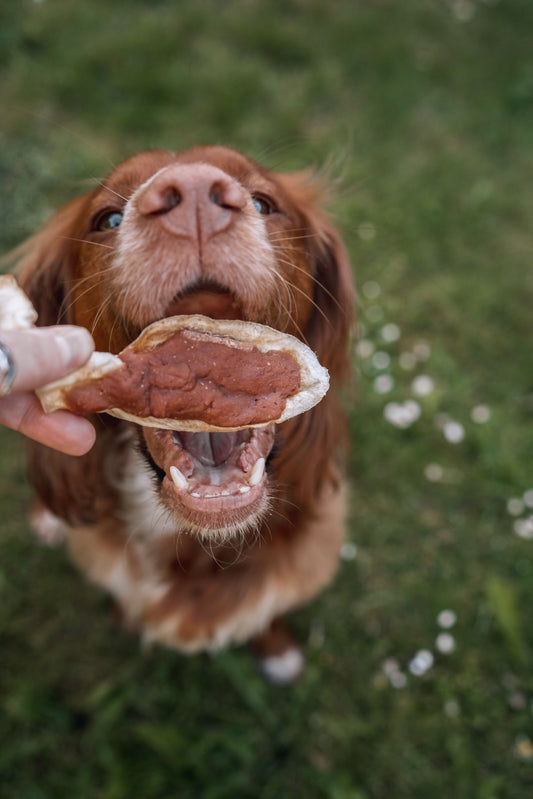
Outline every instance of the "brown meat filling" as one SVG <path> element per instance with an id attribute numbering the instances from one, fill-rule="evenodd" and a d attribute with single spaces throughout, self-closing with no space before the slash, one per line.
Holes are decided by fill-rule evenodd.
<path id="1" fill-rule="evenodd" d="M 131 346 L 118 355 L 126 366 L 89 383 L 75 387 L 69 391 L 67 402 L 71 410 L 82 415 L 117 408 L 136 416 L 203 421 L 221 427 L 234 427 L 267 422 L 279 418 L 284 410 L 287 398 L 295 394 L 300 387 L 300 368 L 293 358 L 285 351 L 270 351 L 263 353 L 252 345 L 197 333 L 184 329 L 154 348 L 137 351 Z"/>

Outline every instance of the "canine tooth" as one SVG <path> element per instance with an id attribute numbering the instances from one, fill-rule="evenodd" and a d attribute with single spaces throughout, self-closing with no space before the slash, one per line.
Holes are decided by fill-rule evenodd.
<path id="1" fill-rule="evenodd" d="M 244 493 L 248 493 L 251 489 L 249 485 L 243 485 L 239 487 L 239 493 L 244 494 Z"/>
<path id="2" fill-rule="evenodd" d="M 265 465 L 265 458 L 259 458 L 254 465 L 252 469 L 248 478 L 248 482 L 251 487 L 258 485 L 262 478 L 264 473 Z"/>
<path id="3" fill-rule="evenodd" d="M 183 490 L 188 487 L 188 483 L 187 479 L 183 473 L 175 466 L 170 466 L 170 475 L 175 486 L 179 489 Z"/>

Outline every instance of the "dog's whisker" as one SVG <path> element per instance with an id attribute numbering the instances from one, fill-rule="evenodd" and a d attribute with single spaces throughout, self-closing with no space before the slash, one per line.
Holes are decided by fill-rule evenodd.
<path id="1" fill-rule="evenodd" d="M 312 298 L 302 289 L 298 286 L 292 282 L 287 281 L 293 290 L 297 291 L 299 293 L 308 300 L 313 307 L 317 310 L 329 326 L 331 326 L 331 320 L 327 316 L 323 310 L 316 301 Z"/>
<path id="2" fill-rule="evenodd" d="M 111 303 L 111 298 L 107 296 L 101 304 L 94 318 L 90 333 L 94 336 L 96 330 L 98 326 L 100 320 L 110 305 Z"/>
<path id="3" fill-rule="evenodd" d="M 294 235 L 289 232 L 291 231 L 283 231 L 289 235 L 285 236 L 272 234 L 270 239 L 273 244 L 277 244 L 285 242 L 292 242 L 310 239 L 320 238 L 318 233 L 309 233 L 298 235 Z"/>
<path id="4" fill-rule="evenodd" d="M 279 261 L 291 267 L 291 268 L 301 272 L 307 277 L 311 279 L 313 283 L 323 290 L 326 295 L 331 299 L 343 315 L 347 315 L 347 310 L 341 304 L 331 291 L 315 276 L 311 274 L 306 270 L 296 264 L 297 263 L 280 258 Z"/>
<path id="5" fill-rule="evenodd" d="M 123 318 L 115 315 L 112 326 L 109 332 L 108 339 L 108 349 L 111 350 L 111 345 L 114 333 L 116 329 L 117 324 L 121 320 L 124 330 L 125 326 Z M 125 330 L 127 336 L 131 338 L 129 335 L 127 330 Z"/>
<path id="6" fill-rule="evenodd" d="M 94 281 L 95 279 L 94 275 L 90 276 L 78 282 L 72 281 L 70 286 L 69 293 L 71 293 L 74 286 L 83 285 L 83 283 L 93 281 L 93 283 L 86 288 L 80 293 L 77 292 L 75 298 L 74 296 L 67 306 L 65 303 L 69 295 L 67 294 L 61 304 L 59 311 L 59 317 L 66 316 L 76 303 L 89 293 L 95 289 Z M 99 276 L 102 274 L 100 271 Z"/>
<path id="7" fill-rule="evenodd" d="M 305 291 L 295 284 L 287 279 L 284 275 L 282 279 L 283 279 L 291 289 L 297 292 L 303 296 L 320 314 L 327 323 L 329 325 L 331 325 L 331 320 L 329 320 L 322 308 L 317 304 L 313 298 L 308 295 Z M 291 322 L 296 325 L 295 320 L 291 317 Z M 303 332 L 298 328 L 300 333 Z M 305 341 L 305 337 L 303 340 Z"/>
<path id="8" fill-rule="evenodd" d="M 293 316 L 292 311 L 292 295 L 289 288 L 295 288 L 295 286 L 288 281 L 283 275 L 276 270 L 273 270 L 275 275 L 279 280 L 279 285 L 282 285 L 286 292 L 286 294 L 289 304 L 289 308 L 283 303 L 279 295 L 279 301 L 280 305 L 287 315 L 289 321 L 295 328 L 298 332 L 303 342 L 306 342 L 306 338 L 301 328 Z M 278 314 L 278 322 L 279 320 L 279 312 Z M 286 324 L 285 329 L 288 328 Z"/>
<path id="9" fill-rule="evenodd" d="M 111 250 L 115 249 L 113 246 L 104 244 L 104 243 L 81 238 L 76 238 L 74 237 L 61 235 L 57 237 L 69 241 L 85 244 L 88 244 L 92 246 L 100 247 Z"/>
<path id="10" fill-rule="evenodd" d="M 95 185 L 109 192 L 114 195 L 122 201 L 124 202 L 128 202 L 128 198 L 113 189 L 106 183 L 102 180 L 97 178 L 92 178 Z"/>

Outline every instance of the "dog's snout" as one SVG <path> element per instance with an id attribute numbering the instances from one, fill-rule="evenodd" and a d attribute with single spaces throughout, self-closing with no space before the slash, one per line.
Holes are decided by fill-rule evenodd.
<path id="1" fill-rule="evenodd" d="M 177 164 L 162 171 L 142 188 L 136 202 L 137 212 L 146 217 L 158 216 L 163 226 L 172 234 L 189 238 L 204 240 L 229 228 L 235 218 L 246 206 L 246 193 L 239 183 L 221 170 L 207 164 Z"/>

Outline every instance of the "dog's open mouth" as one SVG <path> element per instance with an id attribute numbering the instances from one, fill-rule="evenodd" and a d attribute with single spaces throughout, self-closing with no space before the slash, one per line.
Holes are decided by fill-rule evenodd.
<path id="1" fill-rule="evenodd" d="M 242 306 L 236 295 L 227 288 L 212 281 L 199 281 L 187 287 L 175 297 L 166 309 L 165 316 L 199 313 L 214 319 L 244 319 Z"/>
<path id="2" fill-rule="evenodd" d="M 203 535 L 240 530 L 252 524 L 266 507 L 268 478 L 266 464 L 274 442 L 276 424 L 271 424 L 265 427 L 223 432 L 181 432 L 152 428 L 143 428 L 142 432 L 154 467 L 162 480 L 161 495 L 171 513 L 192 530 Z M 165 316 L 198 313 L 217 319 L 242 319 L 244 315 L 241 303 L 229 289 L 210 282 L 198 282 L 177 295 L 166 309 Z"/>
<path id="3" fill-rule="evenodd" d="M 162 496 L 169 509 L 192 529 L 204 534 L 239 529 L 253 522 L 266 506 L 267 482 L 266 462 L 274 442 L 275 424 L 265 427 L 229 432 L 201 432 L 195 433 L 170 431 L 154 428 L 143 428 L 143 434 L 153 463 L 162 478 Z"/>

